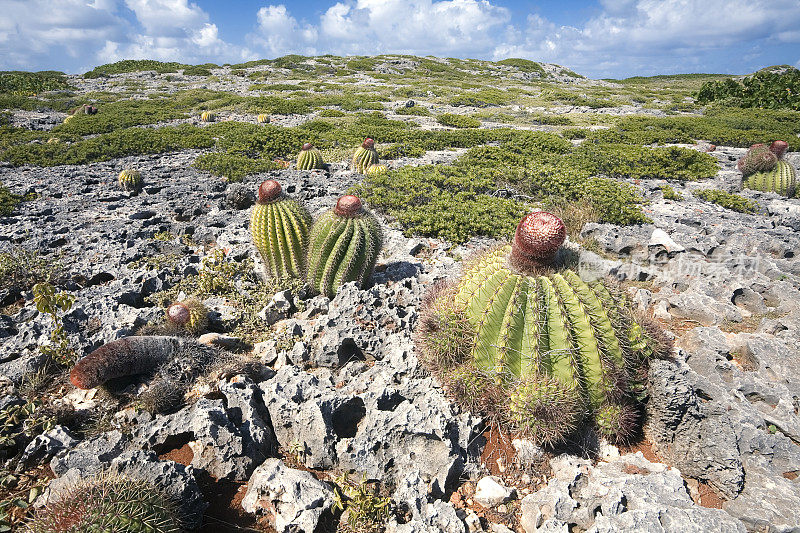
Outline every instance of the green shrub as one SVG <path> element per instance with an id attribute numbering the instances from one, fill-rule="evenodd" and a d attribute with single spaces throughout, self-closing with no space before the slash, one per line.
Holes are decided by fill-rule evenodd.
<path id="1" fill-rule="evenodd" d="M 515 58 L 510 58 L 496 62 L 498 64 L 514 67 L 523 72 L 530 72 L 539 74 L 542 77 L 548 77 L 547 73 L 539 63 L 525 59 Z"/>
<path id="2" fill-rule="evenodd" d="M 569 117 L 563 115 L 543 114 L 532 114 L 529 118 L 527 119 L 536 124 L 545 125 L 558 125 L 567 126 L 575 124 Z"/>
<path id="3" fill-rule="evenodd" d="M 564 138 L 569 139 L 585 139 L 592 131 L 587 129 L 581 128 L 570 128 L 561 131 L 560 133 Z"/>
<path id="4" fill-rule="evenodd" d="M 385 147 L 383 147 L 378 150 L 379 154 L 379 159 L 384 160 L 390 160 L 397 159 L 401 157 L 422 157 L 426 151 L 417 145 L 410 143 L 395 143 Z"/>
<path id="5" fill-rule="evenodd" d="M 603 174 L 610 177 L 640 179 L 662 179 L 697 180 L 716 176 L 718 166 L 715 159 L 708 154 L 694 150 L 678 147 L 653 148 L 619 144 L 598 144 L 585 142 L 575 151 L 575 156 L 585 168 L 594 174 Z"/>
<path id="6" fill-rule="evenodd" d="M 212 74 L 210 70 L 206 66 L 200 65 L 194 66 L 188 66 L 183 69 L 183 75 L 200 76 L 211 76 Z M 216 65 L 213 66 L 216 67 Z"/>
<path id="7" fill-rule="evenodd" d="M 509 93 L 495 89 L 480 90 L 475 93 L 464 94 L 456 96 L 450 99 L 449 105 L 456 106 L 488 107 L 494 105 L 507 105 L 511 100 Z"/>
<path id="8" fill-rule="evenodd" d="M 185 113 L 179 111 L 171 101 L 166 99 L 157 99 L 155 100 L 122 100 L 102 105 L 96 115 L 77 114 L 68 122 L 57 126 L 54 131 L 59 133 L 64 132 L 85 135 L 110 132 L 139 125 L 152 124 L 185 117 Z"/>
<path id="9" fill-rule="evenodd" d="M 667 184 L 666 184 L 661 187 L 661 189 L 664 199 L 668 200 L 677 201 L 683 200 L 683 195 L 675 190 L 674 188 Z"/>
<path id="10" fill-rule="evenodd" d="M 22 196 L 14 194 L 0 182 L 0 216 L 6 216 L 10 215 L 22 200 Z"/>
<path id="11" fill-rule="evenodd" d="M 95 78 L 117 74 L 146 71 L 154 71 L 160 74 L 167 73 L 173 73 L 183 70 L 185 75 L 201 75 L 206 76 L 211 74 L 208 68 L 218 68 L 218 66 L 210 63 L 196 66 L 173 62 L 164 62 L 153 60 L 123 60 L 117 62 L 98 66 L 83 75 L 84 78 Z"/>
<path id="12" fill-rule="evenodd" d="M 431 114 L 427 107 L 415 105 L 411 107 L 401 107 L 396 109 L 395 113 L 399 115 L 426 116 L 430 116 Z"/>
<path id="13" fill-rule="evenodd" d="M 755 213 L 758 209 L 758 204 L 754 201 L 735 194 L 729 193 L 725 191 L 714 189 L 700 189 L 692 192 L 694 196 L 701 199 L 741 213 Z"/>
<path id="14" fill-rule="evenodd" d="M 696 95 L 697 101 L 702 104 L 717 101 L 727 100 L 731 103 L 735 103 L 741 107 L 754 107 L 772 109 L 788 109 L 800 111 L 800 70 L 786 65 L 778 67 L 771 67 L 760 71 L 739 81 L 730 78 L 722 81 L 711 81 L 704 83 Z"/>
<path id="15" fill-rule="evenodd" d="M 235 182 L 240 181 L 247 175 L 269 171 L 283 168 L 281 164 L 269 159 L 254 159 L 241 154 L 231 153 L 212 153 L 210 154 L 204 154 L 198 157 L 192 165 L 197 169 L 210 172 L 212 175 L 224 177 L 230 182 Z"/>
<path id="16" fill-rule="evenodd" d="M 15 95 L 27 96 L 37 94 L 48 91 L 71 89 L 63 72 L 49 71 L 32 72 L 12 71 L 0 71 L 0 93 L 7 93 Z"/>
<path id="17" fill-rule="evenodd" d="M 480 127 L 481 123 L 479 120 L 469 116 L 446 113 L 437 116 L 436 118 L 437 122 L 445 126 L 460 128 L 476 128 Z"/>

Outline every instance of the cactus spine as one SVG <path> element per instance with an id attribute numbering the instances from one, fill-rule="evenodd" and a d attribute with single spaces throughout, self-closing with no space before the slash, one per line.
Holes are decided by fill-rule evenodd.
<path id="1" fill-rule="evenodd" d="M 125 169 L 119 174 L 118 181 L 121 188 L 126 191 L 134 191 L 139 189 L 142 184 L 142 179 L 140 171 L 133 169 Z"/>
<path id="2" fill-rule="evenodd" d="M 28 530 L 32 533 L 57 533 L 102 532 L 109 531 L 135 533 L 177 533 L 182 531 L 175 504 L 159 490 L 146 482 L 112 474 L 104 474 L 84 480 L 66 492 L 62 498 L 40 510 L 28 524 Z"/>
<path id="3" fill-rule="evenodd" d="M 216 121 L 216 114 L 210 111 L 205 111 L 201 113 L 200 120 L 203 122 L 212 122 Z"/>
<path id="4" fill-rule="evenodd" d="M 308 280 L 314 291 L 333 298 L 341 285 L 355 280 L 362 288 L 366 285 L 373 271 L 382 246 L 382 231 L 376 218 L 362 206 L 360 199 L 354 196 L 343 196 L 337 202 L 335 207 L 322 215 L 314 224 L 311 230 L 308 258 Z"/>
<path id="5" fill-rule="evenodd" d="M 768 147 L 762 144 L 756 144 L 751 147 L 743 158 L 738 161 L 737 166 L 743 175 L 743 188 L 768 192 L 775 192 L 781 195 L 789 197 L 795 194 L 796 184 L 796 172 L 793 166 L 783 158 L 784 154 L 788 147 L 788 143 L 779 140 L 774 142 Z"/>
<path id="6" fill-rule="evenodd" d="M 169 306 L 165 313 L 167 322 L 178 329 L 182 329 L 192 334 L 198 333 L 204 330 L 208 324 L 208 310 L 203 303 L 195 299 L 191 299 L 175 303 Z"/>
<path id="7" fill-rule="evenodd" d="M 257 117 L 257 122 L 260 123 L 265 124 L 270 122 L 270 116 L 267 114 L 259 114 Z"/>
<path id="8" fill-rule="evenodd" d="M 297 170 L 305 170 L 320 169 L 324 168 L 324 164 L 321 152 L 310 143 L 305 143 L 297 157 Z"/>
<path id="9" fill-rule="evenodd" d="M 355 152 L 352 162 L 352 168 L 358 172 L 364 174 L 371 165 L 377 165 L 379 162 L 378 154 L 374 147 L 374 140 L 371 138 L 366 138 L 360 147 Z"/>
<path id="10" fill-rule="evenodd" d="M 562 441 L 587 415 L 592 418 L 598 431 L 607 437 L 620 439 L 630 434 L 635 419 L 634 390 L 641 366 L 654 354 L 662 354 L 664 349 L 600 283 L 589 285 L 570 269 L 556 271 L 550 268 L 565 237 L 563 221 L 548 213 L 531 213 L 520 222 L 512 244 L 491 250 L 471 265 L 452 288 L 424 304 L 418 337 L 425 361 L 439 374 L 446 374 L 451 365 L 472 364 L 476 371 L 491 375 L 505 394 L 498 415 L 515 428 L 542 442 Z M 459 354 L 442 353 L 441 347 L 459 346 Z M 457 325 L 466 320 L 468 327 Z M 639 343 L 633 348 L 634 336 Z"/>
<path id="11" fill-rule="evenodd" d="M 384 176 L 388 174 L 388 169 L 386 165 L 378 164 L 374 164 L 367 167 L 366 175 L 371 177 L 380 176 Z"/>
<path id="12" fill-rule="evenodd" d="M 273 180 L 267 180 L 261 184 L 258 190 L 258 198 L 251 217 L 251 231 L 256 246 L 271 276 L 277 278 L 301 277 L 304 271 L 305 261 L 305 253 L 308 243 L 309 229 L 311 225 L 311 217 L 305 208 L 284 194 L 279 183 Z"/>

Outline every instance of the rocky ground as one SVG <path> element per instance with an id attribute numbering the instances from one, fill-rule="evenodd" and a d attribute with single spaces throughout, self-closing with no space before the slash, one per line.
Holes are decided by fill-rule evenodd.
<path id="1" fill-rule="evenodd" d="M 459 410 L 419 363 L 412 338 L 422 296 L 435 281 L 459 272 L 461 258 L 490 243 L 476 239 L 458 248 L 434 239 L 405 237 L 389 220 L 381 219 L 387 237 L 370 289 L 347 286 L 332 300 L 291 290 L 277 293 L 257 316 L 266 338 L 245 355 L 264 364 L 256 371 L 223 373 L 195 389 L 195 401 L 174 413 L 156 415 L 131 407 L 115 412 L 100 431 L 78 434 L 58 425 L 34 439 L 24 452 L 24 463 L 48 464 L 55 478 L 36 504 L 41 505 L 80 478 L 107 469 L 145 476 L 179 499 L 187 527 L 211 531 L 321 531 L 347 528 L 335 507 L 334 477 L 349 471 L 376 483 L 391 502 L 386 532 L 741 531 L 800 532 L 800 261 L 800 201 L 746 191 L 764 207 L 757 215 L 740 214 L 691 197 L 696 188 L 737 189 L 735 162 L 745 149 L 717 147 L 720 171 L 714 180 L 672 186 L 685 196 L 681 202 L 662 199 L 659 180 L 640 183 L 653 224 L 623 227 L 590 223 L 582 230 L 581 275 L 618 277 L 643 311 L 650 313 L 675 337 L 674 359 L 654 362 L 650 375 L 648 417 L 642 441 L 623 449 L 590 438 L 553 450 L 489 430 L 480 418 Z M 261 268 L 247 228 L 255 189 L 265 178 L 275 178 L 316 216 L 362 177 L 335 162 L 325 171 L 284 170 L 246 177 L 242 184 L 229 183 L 190 167 L 199 150 L 129 158 L 77 167 L 0 167 L 0 180 L 15 193 L 35 192 L 38 198 L 21 204 L 14 215 L 0 219 L 0 252 L 20 246 L 60 262 L 76 302 L 63 319 L 72 344 L 81 355 L 161 319 L 164 311 L 148 298 L 203 270 L 203 258 L 223 249 L 231 262 L 250 258 Z M 30 292 L 0 294 L 5 314 L 0 315 L 0 409 L 20 401 L 19 387 L 44 364 L 38 346 L 48 342 L 53 321 L 35 309 Z M 202 341 L 231 348 L 236 341 L 213 331 L 230 330 L 231 305 L 223 296 L 205 300 L 212 313 L 211 333 Z M 103 391 L 80 391 L 63 381 L 63 404 L 79 413 L 91 413 L 110 401 Z M 115 181 L 120 169 L 140 168 L 146 185 L 139 194 L 121 192 Z M 120 385 L 139 392 L 144 381 Z M 789 154 L 797 168 L 800 157 Z"/>

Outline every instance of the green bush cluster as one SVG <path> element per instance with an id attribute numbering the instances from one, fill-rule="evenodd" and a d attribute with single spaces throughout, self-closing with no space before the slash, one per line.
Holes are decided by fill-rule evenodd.
<path id="1" fill-rule="evenodd" d="M 617 178 L 696 180 L 714 177 L 719 169 L 716 160 L 708 154 L 694 150 L 675 146 L 653 148 L 622 144 L 598 144 L 585 141 L 575 152 L 574 156 L 581 166 L 593 174 L 600 174 Z"/>
<path id="2" fill-rule="evenodd" d="M 448 101 L 449 105 L 456 106 L 488 107 L 494 105 L 498 106 L 510 103 L 511 97 L 507 92 L 497 89 L 483 89 L 473 93 L 461 94 L 453 97 Z"/>
<path id="3" fill-rule="evenodd" d="M 664 199 L 668 200 L 677 201 L 683 200 L 683 195 L 679 192 L 675 190 L 672 186 L 666 184 L 661 187 L 661 189 Z"/>
<path id="4" fill-rule="evenodd" d="M 7 216 L 11 214 L 22 200 L 22 196 L 14 194 L 0 182 L 0 216 Z"/>
<path id="5" fill-rule="evenodd" d="M 395 143 L 378 149 L 379 159 L 384 160 L 390 160 L 397 159 L 401 157 L 422 157 L 426 151 L 418 146 L 413 144 L 403 143 Z"/>
<path id="6" fill-rule="evenodd" d="M 732 193 L 716 189 L 700 189 L 692 192 L 694 196 L 701 199 L 721 206 L 727 209 L 743 213 L 755 213 L 758 209 L 758 204 L 754 201 Z"/>
<path id="7" fill-rule="evenodd" d="M 752 107 L 772 109 L 788 109 L 800 111 L 800 70 L 787 65 L 776 67 L 771 67 L 757 72 L 738 81 L 730 78 L 720 81 L 711 81 L 704 83 L 696 95 L 697 102 L 702 104 L 719 101 L 735 103 L 739 107 Z"/>
<path id="8" fill-rule="evenodd" d="M 50 71 L 31 72 L 13 71 L 0 71 L 0 93 L 8 93 L 14 95 L 26 96 L 38 94 L 47 91 L 66 90 L 71 88 L 62 72 Z"/>
<path id="9" fill-rule="evenodd" d="M 235 182 L 240 181 L 247 175 L 269 171 L 283 168 L 278 162 L 268 159 L 258 159 L 239 154 L 223 152 L 219 153 L 204 154 L 198 157 L 192 165 L 199 170 L 207 171 L 216 176 L 224 177 L 230 182 Z"/>
<path id="10" fill-rule="evenodd" d="M 547 77 L 548 75 L 542 66 L 538 63 L 530 60 L 517 58 L 510 58 L 496 62 L 497 64 L 514 67 L 523 72 L 536 73 L 541 77 Z"/>
<path id="11" fill-rule="evenodd" d="M 185 113 L 179 110 L 174 103 L 166 99 L 156 99 L 152 100 L 122 100 L 102 105 L 99 113 L 95 115 L 76 114 L 69 122 L 60 125 L 53 131 L 71 133 L 79 135 L 106 133 L 139 125 L 153 124 L 180 118 L 186 117 Z"/>
<path id="12" fill-rule="evenodd" d="M 167 73 L 174 73 L 184 69 L 184 74 L 191 75 L 210 75 L 209 68 L 219 68 L 218 65 L 211 63 L 200 65 L 190 65 L 174 62 L 164 62 L 153 60 L 123 60 L 117 62 L 98 66 L 82 75 L 85 78 L 95 78 L 124 73 L 147 71 L 154 71 L 160 74 Z"/>
<path id="13" fill-rule="evenodd" d="M 448 113 L 441 114 L 436 117 L 437 122 L 445 126 L 457 128 L 478 128 L 481 124 L 480 120 L 470 116 Z"/>

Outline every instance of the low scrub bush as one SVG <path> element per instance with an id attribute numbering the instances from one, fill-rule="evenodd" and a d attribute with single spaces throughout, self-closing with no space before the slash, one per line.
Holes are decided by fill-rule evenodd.
<path id="1" fill-rule="evenodd" d="M 448 127 L 461 128 L 476 128 L 480 127 L 481 123 L 478 119 L 469 116 L 447 113 L 436 116 L 436 119 L 438 123 Z"/>
<path id="2" fill-rule="evenodd" d="M 786 65 L 761 70 L 740 80 L 729 79 L 718 81 L 711 81 L 704 83 L 696 95 L 697 102 L 702 104 L 718 101 L 726 101 L 741 107 L 753 107 L 771 109 L 788 109 L 800 111 L 800 70 Z"/>
<path id="3" fill-rule="evenodd" d="M 63 90 L 71 89 L 63 72 L 49 71 L 31 72 L 11 71 L 2 71 L 0 74 L 0 93 L 5 93 L 26 96 L 33 95 L 48 91 Z"/>
<path id="4" fill-rule="evenodd" d="M 203 154 L 196 159 L 193 165 L 197 169 L 210 172 L 213 175 L 223 177 L 232 182 L 240 181 L 247 175 L 275 170 L 284 167 L 279 163 L 269 159 L 256 159 L 248 157 L 244 155 L 233 153 L 212 153 L 210 154 Z"/>
<path id="5" fill-rule="evenodd" d="M 410 107 L 401 107 L 396 109 L 395 113 L 399 115 L 424 116 L 430 116 L 431 114 L 427 107 L 415 105 Z"/>
<path id="6" fill-rule="evenodd" d="M 587 169 L 593 174 L 602 174 L 610 177 L 640 179 L 661 179 L 696 180 L 714 177 L 719 169 L 716 160 L 708 154 L 694 150 L 678 147 L 660 147 L 654 148 L 620 144 L 597 144 L 585 142 L 576 151 L 574 155 L 583 167 Z"/>
<path id="7" fill-rule="evenodd" d="M 716 189 L 700 189 L 692 192 L 694 196 L 701 199 L 721 206 L 727 209 L 743 213 L 755 213 L 758 209 L 758 204 L 754 201 L 732 193 Z"/>

